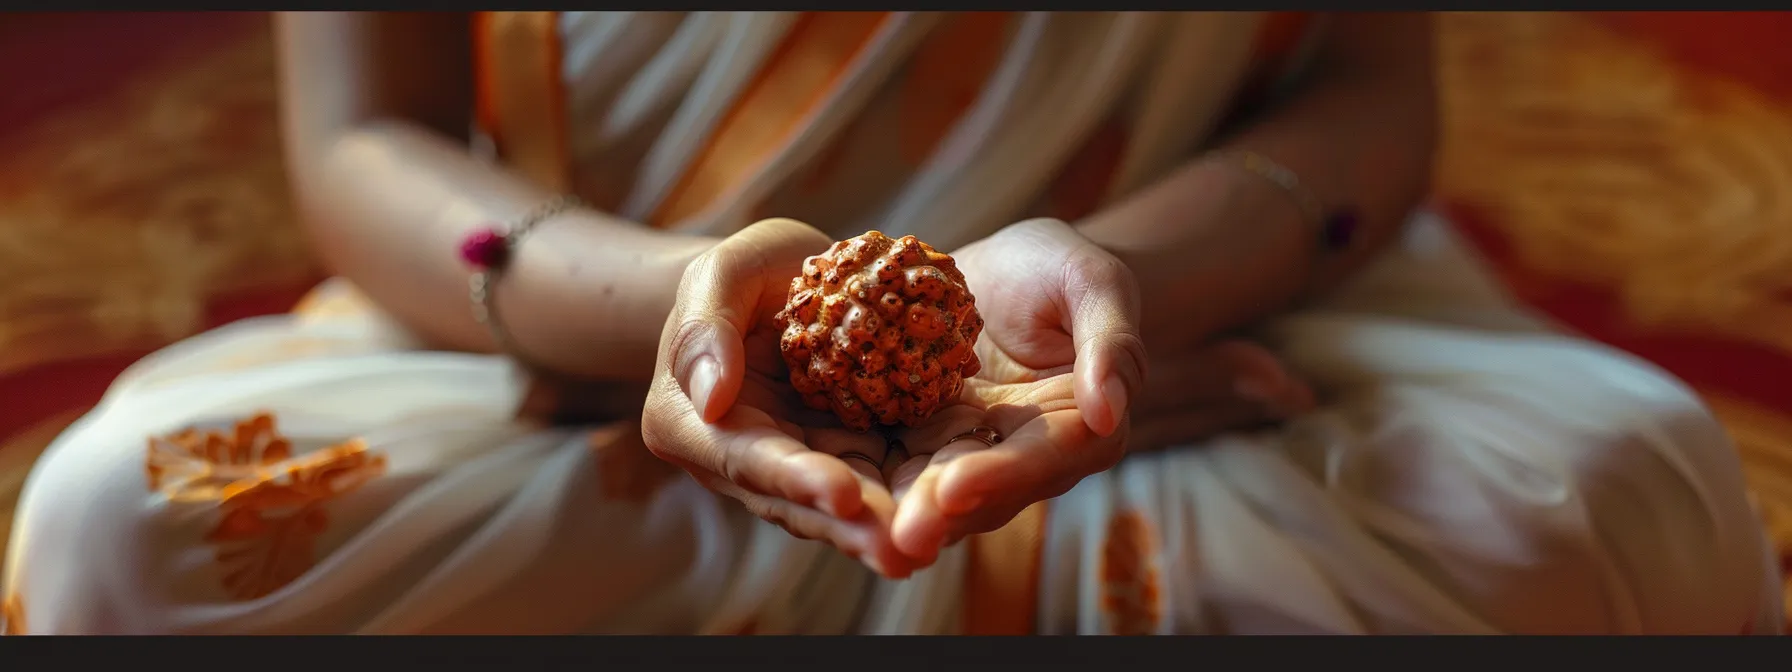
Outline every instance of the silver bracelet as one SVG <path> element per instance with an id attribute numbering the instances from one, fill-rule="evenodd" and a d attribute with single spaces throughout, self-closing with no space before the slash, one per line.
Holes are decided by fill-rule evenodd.
<path id="1" fill-rule="evenodd" d="M 1328 212 L 1320 198 L 1304 185 L 1294 171 L 1261 154 L 1247 150 L 1220 150 L 1209 153 L 1205 158 L 1220 161 L 1266 180 L 1279 188 L 1301 212 L 1309 227 L 1315 230 L 1320 246 L 1330 251 L 1347 247 L 1354 238 L 1358 224 L 1357 214 L 1352 209 L 1341 209 Z"/>
<path id="2" fill-rule="evenodd" d="M 469 296 L 475 320 L 487 327 L 500 350 L 525 365 L 530 365 L 507 330 L 502 325 L 495 301 L 493 289 L 502 277 L 522 240 L 540 223 L 581 204 L 575 197 L 561 196 L 541 204 L 511 223 L 490 225 L 473 230 L 462 241 L 459 249 L 460 257 L 472 270 L 469 279 Z"/>

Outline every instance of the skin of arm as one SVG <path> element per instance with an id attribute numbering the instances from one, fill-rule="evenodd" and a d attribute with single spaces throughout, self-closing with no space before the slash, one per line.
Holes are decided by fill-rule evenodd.
<path id="1" fill-rule="evenodd" d="M 1289 167 L 1328 205 L 1354 207 L 1361 223 L 1352 249 L 1322 257 L 1299 211 L 1275 185 L 1231 166 L 1195 161 L 1141 192 L 1079 224 L 1082 233 L 1125 260 L 1139 278 L 1145 306 L 1186 305 L 1194 310 L 1146 311 L 1147 342 L 1192 342 L 1272 313 L 1353 269 L 1388 241 L 1427 187 L 1436 130 L 1430 18 L 1423 14 L 1337 14 L 1304 91 L 1226 141 L 1223 146 L 1256 150 Z M 391 314 L 439 347 L 486 352 L 494 347 L 487 330 L 472 319 L 456 245 L 474 227 L 511 218 L 552 196 L 518 176 L 474 158 L 465 148 L 473 102 L 469 68 L 442 66 L 471 61 L 468 17 L 455 13 L 303 12 L 278 17 L 288 158 L 296 200 L 318 251 L 332 270 L 348 277 Z M 577 377 L 641 380 L 649 376 L 659 331 L 685 264 L 716 241 L 661 233 L 590 210 L 577 210 L 536 227 L 496 292 L 506 326 L 532 359 Z"/>
<path id="2" fill-rule="evenodd" d="M 512 220 L 554 195 L 499 166 L 477 160 L 467 149 L 473 105 L 470 20 L 465 13 L 291 12 L 276 18 L 287 157 L 296 204 L 315 248 L 331 271 L 347 277 L 385 310 L 436 347 L 485 353 L 496 348 L 488 330 L 473 319 L 467 288 L 468 272 L 456 253 L 463 236 L 480 226 Z M 715 241 L 660 232 L 587 209 L 575 209 L 541 223 L 521 245 L 494 296 L 506 327 L 527 357 L 559 374 L 579 378 L 645 381 L 651 376 L 659 337 L 685 265 Z"/>
<path id="3" fill-rule="evenodd" d="M 1423 13 L 1336 13 L 1301 91 L 1224 140 L 1218 147 L 1258 152 L 1291 169 L 1328 209 L 1349 207 L 1359 218 L 1354 240 L 1346 250 L 1324 252 L 1295 202 L 1274 183 L 1223 162 L 1194 161 L 1153 185 L 1078 224 L 1078 229 L 1095 243 L 1115 253 L 1133 269 L 1143 292 L 1145 342 L 1151 345 L 1187 346 L 1267 316 L 1305 297 L 1310 289 L 1334 285 L 1394 239 L 1406 217 L 1428 191 L 1437 130 L 1431 17 Z"/>

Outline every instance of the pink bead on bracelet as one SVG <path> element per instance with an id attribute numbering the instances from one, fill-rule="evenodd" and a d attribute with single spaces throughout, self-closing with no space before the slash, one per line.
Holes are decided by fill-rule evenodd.
<path id="1" fill-rule="evenodd" d="M 579 200 L 570 196 L 562 196 L 542 204 L 511 224 L 493 224 L 473 230 L 459 244 L 459 255 L 472 271 L 469 280 L 469 297 L 473 307 L 474 318 L 488 328 L 500 349 L 518 361 L 528 364 L 508 332 L 502 326 L 491 290 L 501 278 L 510 263 L 513 252 L 522 239 L 538 224 L 579 205 Z"/>
<path id="2" fill-rule="evenodd" d="M 509 259 L 509 237 L 497 227 L 488 226 L 471 232 L 462 242 L 460 248 L 460 256 L 467 265 L 476 269 L 486 270 L 501 266 Z"/>

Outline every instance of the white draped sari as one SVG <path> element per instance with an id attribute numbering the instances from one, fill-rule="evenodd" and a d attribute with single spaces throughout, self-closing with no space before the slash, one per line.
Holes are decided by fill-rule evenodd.
<path id="1" fill-rule="evenodd" d="M 795 539 L 650 458 L 634 424 L 550 428 L 518 418 L 527 385 L 503 357 L 429 351 L 336 279 L 305 310 L 244 321 L 181 342 L 138 363 L 44 454 L 24 489 L 5 568 L 6 630 L 27 633 L 938 633 L 1016 631 L 1051 633 L 1779 632 L 1781 615 L 1770 556 L 1725 433 L 1685 387 L 1645 361 L 1555 331 L 1514 304 L 1440 218 L 1419 212 L 1403 238 L 1359 276 L 1320 300 L 1268 323 L 1261 336 L 1319 392 L 1320 408 L 1282 426 L 1135 457 L 1022 515 L 1011 527 L 949 548 L 934 566 L 905 581 L 882 580 L 824 545 Z M 948 250 L 1033 214 L 1071 217 L 1147 183 L 1197 151 L 1243 90 L 1296 72 L 1303 39 L 1263 52 L 1271 18 L 1256 14 L 1008 14 L 510 13 L 481 17 L 482 120 L 503 159 L 525 173 L 648 225 L 721 234 L 766 215 L 793 216 L 844 235 L 870 228 L 917 235 Z M 1103 165 L 1096 179 L 1073 179 L 1089 164 Z"/>

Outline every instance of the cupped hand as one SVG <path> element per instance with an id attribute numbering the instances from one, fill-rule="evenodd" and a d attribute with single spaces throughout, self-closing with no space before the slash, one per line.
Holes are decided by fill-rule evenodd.
<path id="1" fill-rule="evenodd" d="M 1313 390 L 1264 347 L 1246 340 L 1222 340 L 1153 360 L 1152 374 L 1137 402 L 1130 407 L 1126 430 L 1103 438 L 1079 420 L 1074 391 L 1074 374 L 1037 375 L 1008 373 L 1007 384 L 980 376 L 968 381 L 962 400 L 904 434 L 905 447 L 892 450 L 883 472 L 899 504 L 894 536 L 899 548 L 923 563 L 931 563 L 940 549 L 968 535 L 998 529 L 1030 504 L 1063 494 L 1085 477 L 1109 467 L 1124 454 L 1184 445 L 1231 431 L 1250 429 L 1289 419 L 1314 407 Z M 1006 438 L 995 447 L 971 439 L 952 440 L 979 426 L 994 428 Z M 997 349 L 985 356 L 1020 371 L 1013 359 Z"/>
<path id="2" fill-rule="evenodd" d="M 1063 494 L 1083 478 L 1110 468 L 1124 455 L 1130 403 L 1144 390 L 1146 357 L 1139 327 L 1138 289 L 1127 266 L 1059 220 L 1038 219 L 1015 224 L 954 254 L 986 323 L 977 347 L 982 370 L 967 382 L 958 403 L 942 409 L 924 423 L 900 432 L 902 449 L 885 461 L 884 474 L 899 502 L 891 533 L 898 549 L 922 564 L 931 563 L 941 548 L 966 535 L 997 529 L 1031 504 Z M 1004 437 L 994 446 L 959 437 L 978 425 L 993 428 Z"/>
<path id="3" fill-rule="evenodd" d="M 888 535 L 896 506 L 875 464 L 884 461 L 885 440 L 875 433 L 852 433 L 828 415 L 805 408 L 788 385 L 787 372 L 778 350 L 779 330 L 774 319 L 806 257 L 826 251 L 832 241 L 820 231 L 794 220 L 776 219 L 757 222 L 720 243 L 689 265 L 662 335 L 655 372 L 643 415 L 643 437 L 652 453 L 685 469 L 707 488 L 740 501 L 752 512 L 802 538 L 824 540 L 888 577 L 906 576 L 916 565 L 894 548 Z"/>

